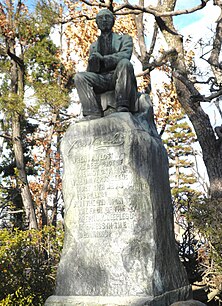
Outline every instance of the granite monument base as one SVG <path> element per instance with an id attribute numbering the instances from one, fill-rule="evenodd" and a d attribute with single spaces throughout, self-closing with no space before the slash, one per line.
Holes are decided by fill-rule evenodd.
<path id="1" fill-rule="evenodd" d="M 134 115 L 130 113 L 114 113 L 106 117 L 94 120 L 80 122 L 69 127 L 62 141 L 61 148 L 64 164 L 63 187 L 63 193 L 65 204 L 65 241 L 57 275 L 57 282 L 55 296 L 50 297 L 45 305 L 49 306 L 62 305 L 89 306 L 100 305 L 107 306 L 116 305 L 120 306 L 127 305 L 169 306 L 173 302 L 189 299 L 190 290 L 186 276 L 178 255 L 174 236 L 173 215 L 169 182 L 167 153 L 159 137 L 154 124 L 152 106 L 146 96 L 142 95 L 140 99 L 141 108 L 139 113 Z"/>
<path id="2" fill-rule="evenodd" d="M 169 306 L 175 301 L 186 298 L 189 299 L 190 297 L 190 286 L 185 286 L 185 287 L 174 290 L 155 297 L 149 296 L 140 297 L 136 296 L 124 296 L 126 297 L 118 296 L 52 296 L 47 299 L 45 306 Z"/>

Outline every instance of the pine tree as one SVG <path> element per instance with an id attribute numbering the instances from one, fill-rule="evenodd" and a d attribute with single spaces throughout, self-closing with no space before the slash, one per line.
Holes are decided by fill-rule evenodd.
<path id="1" fill-rule="evenodd" d="M 61 59 L 61 50 L 55 46 L 51 39 L 50 34 L 52 29 L 60 19 L 60 6 L 54 2 L 41 0 L 37 2 L 34 11 L 29 11 L 24 2 L 19 0 L 17 4 L 8 0 L 0 5 L 0 15 L 1 19 L 0 26 L 1 47 L 0 49 L 1 63 L 0 67 L 3 80 L 0 85 L 1 87 L 0 106 L 1 110 L 4 114 L 5 125 L 8 126 L 7 133 L 2 132 L 2 136 L 11 141 L 12 147 L 12 158 L 15 160 L 14 175 L 16 182 L 14 188 L 21 197 L 22 203 L 25 210 L 25 215 L 30 228 L 38 228 L 36 215 L 37 211 L 43 225 L 48 223 L 47 218 L 47 210 L 45 200 L 48 186 L 45 182 L 42 194 L 41 208 L 37 207 L 33 200 L 33 192 L 30 188 L 30 183 L 28 178 L 27 165 L 25 158 L 25 145 L 26 139 L 29 133 L 24 127 L 23 123 L 27 122 L 28 116 L 39 117 L 43 109 L 48 111 L 43 115 L 47 116 L 50 129 L 48 136 L 43 138 L 50 143 L 58 120 L 58 112 L 69 102 L 67 87 L 74 71 L 67 70 Z M 25 91 L 28 87 L 35 91 L 35 98 L 25 103 Z M 49 177 L 50 165 L 46 171 L 43 179 L 46 183 Z M 46 160 L 51 151 L 48 143 L 46 150 Z M 46 127 L 44 128 L 45 135 L 47 133 Z"/>

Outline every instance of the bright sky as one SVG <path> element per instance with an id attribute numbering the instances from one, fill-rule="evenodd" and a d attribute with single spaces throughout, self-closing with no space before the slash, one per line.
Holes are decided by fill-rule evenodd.
<path id="1" fill-rule="evenodd" d="M 203 10 L 206 10 L 206 6 L 204 9 L 194 12 L 195 13 L 185 15 L 177 16 L 174 17 L 175 22 L 178 28 L 179 29 L 183 28 L 190 24 L 191 24 L 200 19 L 203 17 Z M 191 8 L 196 6 L 200 4 L 200 0 L 191 0 L 187 1 L 181 0 L 179 0 L 177 1 L 176 10 L 179 10 Z"/>

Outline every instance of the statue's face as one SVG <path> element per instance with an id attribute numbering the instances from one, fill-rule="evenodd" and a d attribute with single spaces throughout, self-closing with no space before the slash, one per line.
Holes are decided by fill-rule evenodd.
<path id="1" fill-rule="evenodd" d="M 112 15 L 108 13 L 101 13 L 103 14 L 98 14 L 97 19 L 96 17 L 96 22 L 98 27 L 101 31 L 102 32 L 110 32 L 112 28 L 114 23 L 114 19 Z"/>

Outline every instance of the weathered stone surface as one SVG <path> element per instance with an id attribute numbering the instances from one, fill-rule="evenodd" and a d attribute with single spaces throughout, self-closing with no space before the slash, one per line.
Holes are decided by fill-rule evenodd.
<path id="1" fill-rule="evenodd" d="M 182 301 L 171 304 L 171 306 L 205 306 L 207 305 L 199 301 L 193 300 L 189 300 L 187 301 Z"/>
<path id="2" fill-rule="evenodd" d="M 56 295 L 47 300 L 46 305 L 134 305 L 167 306 L 176 301 L 189 299 L 190 290 L 184 270 L 181 265 L 175 246 L 171 200 L 168 176 L 168 162 L 166 152 L 158 136 L 153 122 L 152 109 L 144 95 L 140 98 L 142 112 L 134 116 L 129 113 L 115 113 L 100 119 L 77 123 L 69 127 L 63 139 L 61 148 L 64 163 L 63 191 L 65 203 L 65 238 L 64 247 L 58 271 L 57 280 Z M 145 118 L 150 117 L 149 125 Z"/>
<path id="3" fill-rule="evenodd" d="M 189 291 L 189 287 L 185 287 L 173 291 L 167 292 L 164 294 L 156 297 L 152 296 L 141 297 L 135 296 L 127 296 L 123 297 L 119 296 L 51 296 L 47 301 L 46 306 L 78 306 L 120 306 L 169 306 L 173 300 L 177 299 L 181 296 L 185 297 Z"/>

